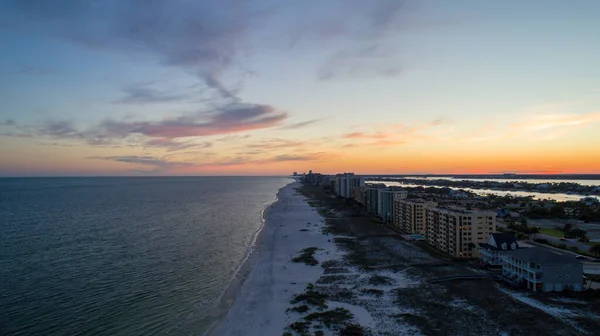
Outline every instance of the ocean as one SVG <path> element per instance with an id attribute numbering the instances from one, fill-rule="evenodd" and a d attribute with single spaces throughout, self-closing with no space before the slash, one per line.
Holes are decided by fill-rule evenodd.
<path id="1" fill-rule="evenodd" d="M 201 335 L 217 318 L 216 305 L 246 256 L 262 224 L 261 211 L 275 200 L 277 190 L 290 182 L 290 178 L 278 177 L 100 177 L 96 178 L 13 178 L 0 180 L 0 327 L 2 335 Z"/>

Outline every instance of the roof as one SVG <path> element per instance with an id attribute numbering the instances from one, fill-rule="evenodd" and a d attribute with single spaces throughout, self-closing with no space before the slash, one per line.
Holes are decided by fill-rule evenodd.
<path id="1" fill-rule="evenodd" d="M 507 251 L 507 255 L 510 255 L 518 259 L 523 260 L 529 262 L 534 262 L 542 264 L 579 264 L 581 263 L 572 256 L 563 254 L 558 252 L 554 252 L 544 248 L 536 247 L 530 247 L 532 248 L 516 249 L 518 250 Z"/>
<path id="2" fill-rule="evenodd" d="M 506 243 L 507 246 L 510 247 L 512 243 L 515 243 L 518 249 L 519 246 L 513 233 L 491 233 L 490 235 L 492 236 L 498 247 L 502 246 L 503 243 Z"/>

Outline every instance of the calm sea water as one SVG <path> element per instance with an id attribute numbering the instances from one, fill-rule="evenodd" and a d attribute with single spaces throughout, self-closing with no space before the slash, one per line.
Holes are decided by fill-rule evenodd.
<path id="1" fill-rule="evenodd" d="M 275 200 L 277 190 L 290 182 L 290 178 L 264 177 L 183 177 L 153 178 L 140 177 L 136 178 L 54 178 L 0 179 L 0 335 L 199 335 L 215 320 L 214 306 L 244 258 L 261 223 L 260 215 L 263 208 Z"/>

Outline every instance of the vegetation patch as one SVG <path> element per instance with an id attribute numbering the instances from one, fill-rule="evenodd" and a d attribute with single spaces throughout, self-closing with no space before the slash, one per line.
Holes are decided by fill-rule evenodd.
<path id="1" fill-rule="evenodd" d="M 351 280 L 355 279 L 360 276 L 356 274 L 357 275 L 331 275 L 323 276 L 317 280 L 318 285 L 319 284 L 328 284 L 339 283 L 343 283 L 347 280 Z"/>
<path id="2" fill-rule="evenodd" d="M 290 302 L 292 304 L 303 303 L 308 305 L 315 306 L 322 309 L 325 309 L 329 306 L 325 303 L 329 295 L 322 293 L 318 292 L 311 289 L 308 289 L 305 293 L 299 294 L 294 297 Z"/>
<path id="3" fill-rule="evenodd" d="M 341 267 L 345 265 L 345 262 L 338 260 L 329 260 L 322 263 L 322 265 L 323 268 L 330 268 Z"/>
<path id="4" fill-rule="evenodd" d="M 374 275 L 370 277 L 368 281 L 370 285 L 390 285 L 393 283 L 393 279 L 389 278 L 389 277 L 377 275 Z"/>
<path id="5" fill-rule="evenodd" d="M 349 273 L 350 271 L 349 269 L 341 267 L 331 267 L 329 268 L 324 268 L 324 274 L 332 274 L 345 273 Z"/>
<path id="6" fill-rule="evenodd" d="M 337 329 L 341 327 L 347 326 L 349 321 L 353 318 L 353 314 L 346 309 L 342 308 L 338 308 L 322 312 L 317 312 L 307 315 L 304 319 L 308 321 L 314 321 L 319 322 L 323 324 L 327 327 L 331 329 Z"/>
<path id="7" fill-rule="evenodd" d="M 344 302 L 348 302 L 354 299 L 355 298 L 355 294 L 350 290 L 345 288 L 338 288 L 334 290 L 333 290 L 329 293 L 329 297 L 331 300 Z"/>
<path id="8" fill-rule="evenodd" d="M 310 308 L 306 305 L 302 305 L 300 306 L 296 306 L 292 308 L 290 308 L 286 311 L 294 311 L 299 313 L 303 313 L 309 310 Z"/>
<path id="9" fill-rule="evenodd" d="M 340 336 L 361 336 L 365 335 L 365 331 L 364 331 L 363 327 L 357 324 L 351 324 L 344 327 L 344 328 L 340 330 Z"/>
<path id="10" fill-rule="evenodd" d="M 302 262 L 308 265 L 309 265 L 313 266 L 318 264 L 318 261 L 314 258 L 314 254 L 317 249 L 318 251 L 318 248 L 314 247 L 310 247 L 302 250 L 300 256 L 293 258 L 292 261 L 298 263 Z"/>
<path id="11" fill-rule="evenodd" d="M 424 328 L 428 326 L 429 322 L 427 318 L 421 316 L 408 313 L 402 313 L 404 314 L 400 314 L 394 315 L 394 317 L 402 322 L 407 322 L 411 324 L 420 328 Z"/>
<path id="12" fill-rule="evenodd" d="M 376 296 L 382 296 L 384 293 L 384 291 L 382 290 L 370 288 L 366 289 L 361 289 L 360 292 L 366 294 Z"/>
<path id="13" fill-rule="evenodd" d="M 307 321 L 298 321 L 288 325 L 288 328 L 294 331 L 303 335 L 308 334 L 311 323 Z"/>

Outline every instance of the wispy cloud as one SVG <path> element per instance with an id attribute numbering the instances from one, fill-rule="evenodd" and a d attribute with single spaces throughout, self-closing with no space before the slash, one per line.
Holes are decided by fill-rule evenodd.
<path id="1" fill-rule="evenodd" d="M 389 135 L 381 133 L 367 134 L 369 133 L 359 132 L 354 132 L 352 133 L 348 133 L 343 135 L 342 137 L 346 139 L 385 139 L 389 137 Z"/>
<path id="2" fill-rule="evenodd" d="M 19 129 L 21 136 L 33 136 L 48 137 L 54 139 L 81 140 L 92 146 L 115 144 L 131 136 L 142 135 L 149 139 L 137 143 L 137 145 L 153 147 L 162 147 L 174 150 L 203 146 L 195 142 L 184 142 L 172 141 L 175 139 L 189 137 L 199 137 L 243 132 L 279 126 L 288 116 L 285 112 L 279 111 L 270 106 L 254 104 L 231 104 L 212 111 L 154 122 L 134 121 L 118 121 L 108 120 L 94 126 L 84 129 L 78 128 L 72 121 L 58 120 L 52 120 L 31 126 L 19 125 L 13 122 L 7 125 Z"/>
<path id="3" fill-rule="evenodd" d="M 303 146 L 308 143 L 305 141 L 297 141 L 289 140 L 278 138 L 268 139 L 262 141 L 251 143 L 245 145 L 246 148 L 255 149 L 272 150 L 286 148 L 294 148 Z"/>
<path id="4" fill-rule="evenodd" d="M 167 103 L 179 101 L 189 98 L 187 95 L 163 92 L 146 86 L 141 86 L 131 86 L 123 89 L 125 96 L 114 101 L 115 104 L 131 104 L 140 105 L 156 103 Z"/>
<path id="5" fill-rule="evenodd" d="M 312 120 L 305 121 L 301 122 L 298 122 L 282 126 L 277 129 L 281 130 L 290 130 L 303 128 L 309 126 L 318 122 L 322 121 L 324 119 L 314 119 Z"/>
<path id="6" fill-rule="evenodd" d="M 197 166 L 203 167 L 210 166 L 230 166 L 253 165 L 261 165 L 273 163 L 290 162 L 319 162 L 326 161 L 339 157 L 336 155 L 325 152 L 312 152 L 314 153 L 292 154 L 284 154 L 261 158 L 257 158 L 254 156 L 239 156 L 239 157 L 217 160 L 210 162 L 201 163 Z"/>
<path id="7" fill-rule="evenodd" d="M 538 140 L 550 140 L 563 137 L 582 127 L 588 126 L 593 124 L 600 123 L 600 112 L 580 113 L 568 113 L 558 112 L 553 109 L 550 111 L 543 107 L 539 112 L 533 111 L 511 123 L 507 124 L 501 122 L 489 123 L 480 127 L 478 132 L 468 132 L 471 136 L 466 137 L 458 135 L 457 139 L 474 142 L 483 142 L 523 137 Z"/>
<path id="8" fill-rule="evenodd" d="M 57 73 L 57 71 L 46 67 L 30 65 L 28 64 L 18 64 L 12 72 L 12 73 L 16 74 L 25 75 L 46 75 L 53 74 Z"/>
<path id="9" fill-rule="evenodd" d="M 103 160 L 112 161 L 136 165 L 139 166 L 149 166 L 153 168 L 152 170 L 140 170 L 146 172 L 166 172 L 170 171 L 174 168 L 179 167 L 187 167 L 192 166 L 195 164 L 188 162 L 168 161 L 163 159 L 150 156 L 93 156 L 86 159 L 99 160 Z"/>
<path id="10" fill-rule="evenodd" d="M 187 149 L 204 149 L 212 147 L 214 145 L 210 142 L 203 142 L 199 143 L 192 141 L 188 141 L 182 142 L 169 139 L 161 138 L 153 139 L 144 142 L 143 147 L 160 148 L 165 148 L 169 152 L 182 150 Z"/>
<path id="11" fill-rule="evenodd" d="M 119 136 L 136 133 L 151 137 L 156 137 L 168 139 L 173 139 L 185 137 L 194 137 L 236 133 L 278 126 L 288 117 L 287 113 L 278 110 L 271 106 L 255 104 L 231 104 L 208 113 L 200 113 L 195 115 L 163 120 L 159 122 L 119 122 L 115 121 L 105 122 L 102 126 L 107 133 Z"/>

